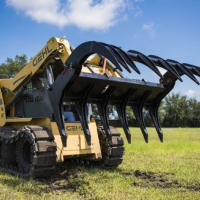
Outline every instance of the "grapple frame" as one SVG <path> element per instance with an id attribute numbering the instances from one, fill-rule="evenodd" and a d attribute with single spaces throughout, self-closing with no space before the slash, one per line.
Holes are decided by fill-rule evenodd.
<path id="1" fill-rule="evenodd" d="M 63 117 L 62 114 L 62 105 L 63 99 L 75 103 L 86 140 L 89 145 L 91 144 L 91 134 L 88 125 L 88 120 L 87 103 L 96 103 L 101 120 L 101 121 L 108 138 L 111 138 L 111 134 L 107 117 L 107 105 L 110 104 L 115 105 L 123 128 L 129 143 L 131 143 L 131 136 L 126 115 L 126 105 L 131 106 L 138 122 L 145 140 L 145 142 L 148 142 L 148 133 L 144 122 L 143 109 L 145 106 L 149 111 L 150 115 L 157 131 L 160 141 L 163 142 L 163 135 L 158 116 L 158 109 L 162 100 L 173 88 L 177 80 L 182 81 L 181 76 L 186 75 L 196 83 L 200 84 L 194 75 L 200 76 L 200 68 L 190 64 L 177 62 L 169 59 L 165 60 L 157 56 L 152 55 L 146 56 L 139 52 L 132 50 L 126 52 L 115 46 L 103 43 L 91 41 L 82 44 L 75 49 L 66 61 L 64 71 L 58 76 L 53 84 L 49 88 L 49 95 L 54 114 L 55 120 L 57 123 L 64 147 L 66 144 L 67 135 L 65 130 Z M 93 54 L 98 54 L 100 57 L 108 59 L 112 66 L 114 66 L 114 71 L 122 71 L 124 69 L 131 73 L 131 69 L 140 74 L 139 70 L 135 64 L 135 62 L 141 63 L 153 70 L 160 78 L 160 83 L 153 83 L 143 80 L 129 79 L 111 76 L 96 74 L 90 69 L 91 73 L 85 73 L 81 72 L 82 67 L 85 63 L 87 58 Z M 162 68 L 167 71 L 163 76 L 157 68 L 157 66 Z"/>

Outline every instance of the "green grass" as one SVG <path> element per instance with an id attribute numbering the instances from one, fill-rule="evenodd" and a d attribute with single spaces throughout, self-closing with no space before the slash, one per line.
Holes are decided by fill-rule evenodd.
<path id="1" fill-rule="evenodd" d="M 164 143 L 160 143 L 154 128 L 148 128 L 149 136 L 149 144 L 145 144 L 140 131 L 137 127 L 131 130 L 132 134 L 132 145 L 128 145 L 125 139 L 125 145 L 126 151 L 123 163 L 115 170 L 104 170 L 74 163 L 66 164 L 62 166 L 58 167 L 57 173 L 52 179 L 46 180 L 27 180 L 5 174 L 0 171 L 0 199 L 57 199 L 92 199 L 121 199 L 127 200 L 138 199 L 182 199 L 187 200 L 196 199 L 200 199 L 200 128 L 164 128 Z M 122 129 L 119 130 L 124 138 Z"/>

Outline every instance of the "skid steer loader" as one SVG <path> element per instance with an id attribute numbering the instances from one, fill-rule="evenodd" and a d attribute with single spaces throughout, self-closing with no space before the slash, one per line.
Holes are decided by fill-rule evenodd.
<path id="1" fill-rule="evenodd" d="M 131 144 L 131 134 L 129 130 L 126 114 L 126 105 L 131 106 L 141 129 L 145 142 L 148 142 L 148 134 L 145 125 L 142 111 L 144 107 L 148 109 L 158 134 L 160 141 L 163 142 L 163 134 L 160 125 L 158 115 L 158 109 L 162 99 L 172 90 L 177 80 L 182 81 L 181 76 L 186 75 L 199 85 L 199 83 L 194 75 L 200 76 L 200 68 L 192 65 L 171 60 L 165 60 L 157 56 L 150 55 L 146 56 L 139 52 L 132 50 L 126 52 L 116 46 L 94 41 L 84 43 L 74 49 L 66 39 L 62 38 L 51 38 L 47 43 L 44 48 L 23 67 L 15 77 L 7 79 L 0 79 L 0 170 L 23 177 L 46 177 L 52 175 L 56 163 L 63 162 L 66 158 L 76 157 L 88 160 L 99 161 L 100 164 L 106 167 L 116 167 L 122 162 L 124 153 L 123 140 L 118 131 L 114 128 L 109 126 L 109 122 L 107 116 L 107 106 L 111 104 L 115 106 L 127 139 Z M 159 83 L 146 82 L 145 80 L 128 79 L 123 77 L 122 71 L 141 73 L 134 62 L 140 62 L 155 72 L 161 78 Z M 97 124 L 92 116 L 91 107 L 91 103 L 97 106 L 99 115 L 101 120 L 101 125 Z M 162 76 L 157 67 L 158 66 L 168 71 Z"/>

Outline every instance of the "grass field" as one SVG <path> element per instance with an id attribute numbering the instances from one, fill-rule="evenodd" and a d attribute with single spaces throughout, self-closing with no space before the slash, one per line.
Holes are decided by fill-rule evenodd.
<path id="1" fill-rule="evenodd" d="M 105 170 L 74 163 L 66 164 L 57 168 L 57 173 L 50 180 L 26 180 L 11 176 L 0 172 L 0 199 L 54 199 L 58 200 L 63 199 L 100 199 L 126 200 L 143 199 L 182 199 L 187 200 L 196 199 L 200 199 L 200 128 L 164 128 L 164 142 L 162 145 L 158 140 L 157 134 L 153 128 L 149 128 L 149 144 L 145 144 L 141 134 L 139 128 L 132 128 L 132 145 L 128 145 L 125 139 L 125 145 L 126 151 L 123 163 L 115 170 Z M 118 130 L 122 133 L 122 129 Z"/>

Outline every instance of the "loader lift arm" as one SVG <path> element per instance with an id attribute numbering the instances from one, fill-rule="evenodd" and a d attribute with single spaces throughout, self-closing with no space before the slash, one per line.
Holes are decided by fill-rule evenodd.
<path id="1" fill-rule="evenodd" d="M 29 82 L 34 74 L 38 72 L 38 70 L 43 70 L 45 66 L 44 64 L 50 59 L 52 55 L 54 55 L 53 57 L 59 56 L 59 57 L 63 62 L 64 63 L 67 59 L 71 53 L 71 49 L 70 45 L 68 41 L 63 39 L 64 38 L 58 38 L 52 37 L 47 43 L 38 53 L 37 55 L 30 60 L 28 64 L 21 69 L 19 73 L 17 73 L 15 77 L 8 79 L 0 79 L 0 82 L 1 88 L 5 88 L 11 90 L 9 91 L 14 92 L 27 82 Z"/>

